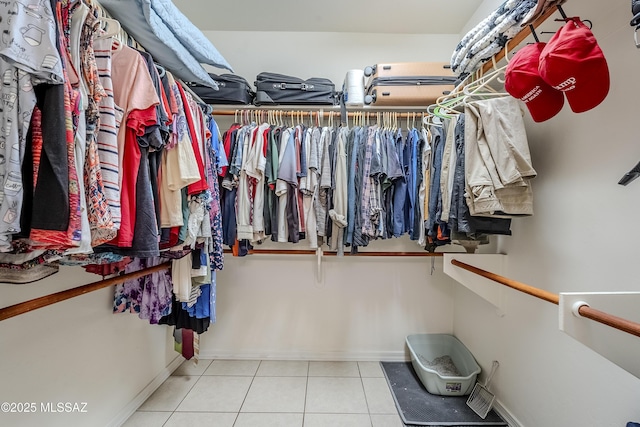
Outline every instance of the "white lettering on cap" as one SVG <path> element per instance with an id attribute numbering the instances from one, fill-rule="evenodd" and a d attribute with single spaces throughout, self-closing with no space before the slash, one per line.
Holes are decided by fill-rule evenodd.
<path id="1" fill-rule="evenodd" d="M 537 97 L 542 93 L 542 90 L 539 85 L 536 85 L 536 86 L 522 97 L 520 99 L 526 103 L 527 103 L 533 100 Z"/>
<path id="2" fill-rule="evenodd" d="M 564 92 L 569 91 L 575 89 L 576 81 L 575 77 L 571 77 L 556 86 L 552 86 L 556 89 Z"/>

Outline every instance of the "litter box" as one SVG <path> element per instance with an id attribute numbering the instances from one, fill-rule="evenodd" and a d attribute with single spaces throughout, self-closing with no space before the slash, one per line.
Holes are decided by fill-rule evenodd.
<path id="1" fill-rule="evenodd" d="M 412 365 L 419 378 L 429 393 L 438 395 L 451 396 L 460 396 L 470 394 L 476 382 L 476 377 L 482 371 L 470 351 L 454 336 L 446 334 L 415 334 L 406 336 L 406 343 L 410 352 Z M 455 366 L 451 366 L 451 361 Z"/>

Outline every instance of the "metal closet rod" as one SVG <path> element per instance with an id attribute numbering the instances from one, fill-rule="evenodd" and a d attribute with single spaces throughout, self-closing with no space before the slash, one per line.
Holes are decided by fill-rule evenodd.
<path id="1" fill-rule="evenodd" d="M 436 253 L 432 252 L 409 252 L 377 251 L 363 251 L 356 254 L 344 253 L 344 256 L 361 257 L 442 257 L 444 253 L 440 252 Z M 316 256 L 317 252 L 314 250 L 293 250 L 285 249 L 281 250 L 275 249 L 253 249 L 248 251 L 248 255 L 311 255 Z M 337 252 L 322 252 L 322 256 L 338 256 Z M 233 251 L 229 249 L 225 249 L 224 253 L 233 253 Z"/>
<path id="2" fill-rule="evenodd" d="M 270 108 L 266 109 L 256 108 L 245 108 L 236 110 L 222 109 L 214 109 L 211 114 L 217 116 L 238 116 L 242 117 L 242 114 L 251 113 L 267 114 L 272 112 L 287 118 L 294 117 L 303 117 L 318 118 L 322 115 L 324 119 L 328 119 L 332 116 L 337 118 L 341 117 L 341 112 L 332 110 L 323 111 L 317 110 L 297 110 L 293 107 L 288 107 L 277 109 Z M 347 112 L 347 117 L 359 117 L 367 119 L 374 119 L 379 116 L 382 119 L 387 118 L 420 119 L 423 114 L 426 115 L 426 106 L 422 109 L 411 112 L 405 110 L 401 111 L 387 110 L 370 110 L 364 109 L 356 111 L 351 111 Z"/>
<path id="3" fill-rule="evenodd" d="M 554 304 L 559 306 L 559 295 L 501 276 L 454 259 L 452 259 L 451 264 L 458 267 L 524 293 Z M 640 338 L 640 324 L 593 308 L 587 305 L 583 305 L 579 307 L 578 312 L 581 316 L 630 334 Z"/>
<path id="4" fill-rule="evenodd" d="M 171 264 L 169 261 L 161 264 L 134 272 L 120 275 L 107 279 L 91 283 L 33 299 L 0 309 L 0 321 L 4 320 L 44 307 L 101 289 L 130 280 L 136 279 L 150 274 L 156 272 L 169 269 Z"/>

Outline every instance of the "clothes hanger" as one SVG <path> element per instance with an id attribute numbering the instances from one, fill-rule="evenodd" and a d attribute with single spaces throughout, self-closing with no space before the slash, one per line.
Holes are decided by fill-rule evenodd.
<path id="1" fill-rule="evenodd" d="M 162 65 L 154 63 L 155 66 L 158 72 L 160 78 L 164 77 L 166 73 L 166 70 Z"/>
<path id="2" fill-rule="evenodd" d="M 505 83 L 503 78 L 507 65 L 504 66 L 486 74 L 483 77 L 464 87 L 463 92 L 466 96 L 482 95 L 501 96 L 509 95 L 507 92 L 501 92 L 490 86 L 493 81 L 497 81 L 501 83 Z"/>
<path id="3" fill-rule="evenodd" d="M 97 21 L 100 25 L 101 31 L 97 33 L 96 39 L 103 39 L 115 36 L 119 34 L 121 30 L 121 26 L 119 21 L 111 18 L 103 17 L 98 17 Z"/>

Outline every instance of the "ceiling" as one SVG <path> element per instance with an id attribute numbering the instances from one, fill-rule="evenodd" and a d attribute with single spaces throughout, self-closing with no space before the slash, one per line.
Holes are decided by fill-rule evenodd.
<path id="1" fill-rule="evenodd" d="M 483 0 L 315 0 L 273 0 L 269 1 L 251 0 L 173 0 L 174 4 L 202 31 L 262 31 L 388 33 L 413 34 L 459 34 Z"/>

